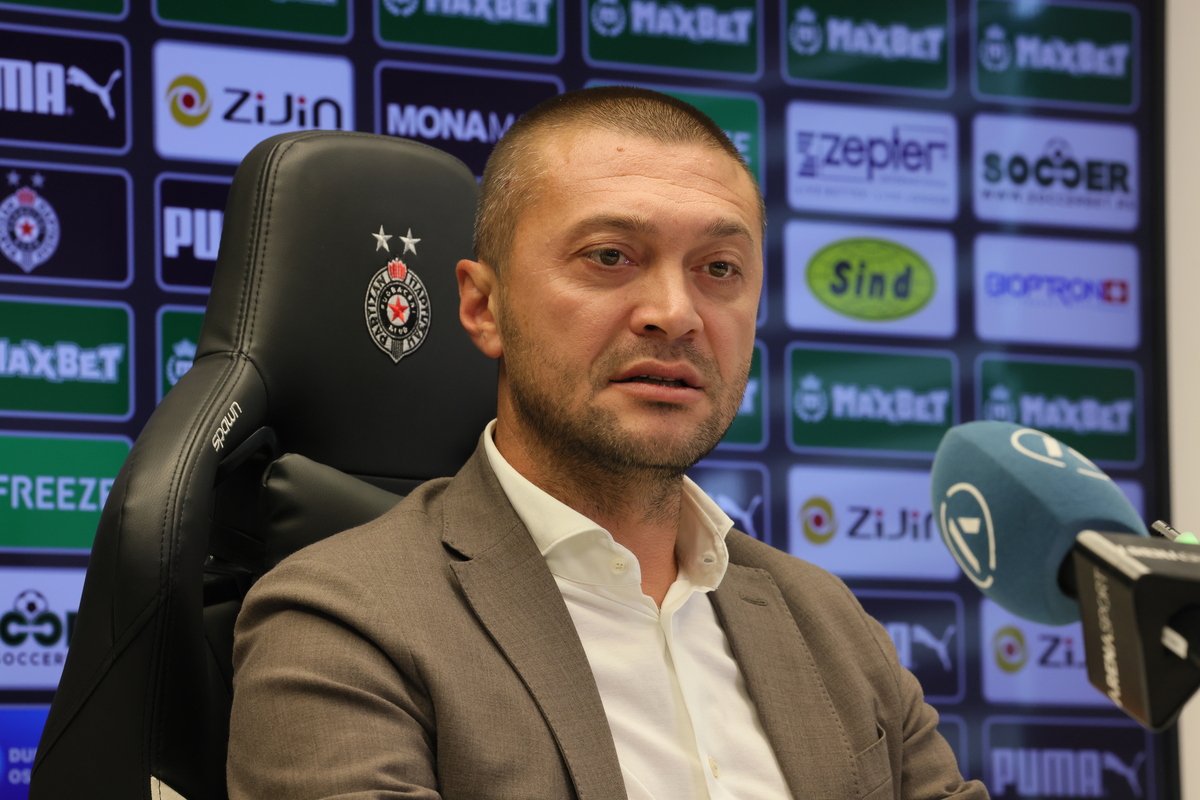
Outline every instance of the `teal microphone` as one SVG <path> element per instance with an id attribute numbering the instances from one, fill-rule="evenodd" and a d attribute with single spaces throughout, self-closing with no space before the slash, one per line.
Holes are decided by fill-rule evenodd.
<path id="1" fill-rule="evenodd" d="M 1086 530 L 1149 536 L 1141 517 L 1113 481 L 1085 456 L 1046 433 L 1011 423 L 980 421 L 955 426 L 946 433 L 933 460 L 931 487 L 932 507 L 941 535 L 965 575 L 988 597 L 1015 615 L 1044 624 L 1061 625 L 1080 620 L 1071 555 L 1078 534 Z"/>

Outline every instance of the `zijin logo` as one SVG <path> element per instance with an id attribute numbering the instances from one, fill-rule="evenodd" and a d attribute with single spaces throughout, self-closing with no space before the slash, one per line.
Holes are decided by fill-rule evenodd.
<path id="1" fill-rule="evenodd" d="M 993 651 L 997 665 L 1005 672 L 1012 674 L 1020 672 L 1028 660 L 1028 650 L 1025 637 L 1021 630 L 1014 626 L 1008 626 L 998 630 L 992 640 Z"/>
<path id="2" fill-rule="evenodd" d="M 788 42 L 796 53 L 808 56 L 818 54 L 823 44 L 829 53 L 843 53 L 892 61 L 938 62 L 943 59 L 943 45 L 946 39 L 946 27 L 939 25 L 914 30 L 902 22 L 881 25 L 872 20 L 857 20 L 829 15 L 826 19 L 824 32 L 820 26 L 816 12 L 806 5 L 798 10 L 788 32 Z"/>
<path id="3" fill-rule="evenodd" d="M 171 114 L 175 121 L 185 126 L 192 127 L 202 124 L 208 117 L 212 107 L 212 103 L 205 86 L 199 79 L 191 75 L 181 75 L 173 80 L 168 87 L 167 94 Z"/>
<path id="4" fill-rule="evenodd" d="M 837 522 L 832 505 L 823 497 L 812 497 L 801 506 L 800 513 L 800 522 L 806 539 L 813 544 L 821 545 L 829 541 L 837 532 Z"/>
<path id="5" fill-rule="evenodd" d="M 155 93 L 158 99 L 155 114 L 155 140 L 158 151 L 163 157 L 219 161 L 235 163 L 259 140 L 274 133 L 315 129 L 348 131 L 354 127 L 352 67 L 346 59 L 339 57 L 161 40 L 154 47 Z"/>

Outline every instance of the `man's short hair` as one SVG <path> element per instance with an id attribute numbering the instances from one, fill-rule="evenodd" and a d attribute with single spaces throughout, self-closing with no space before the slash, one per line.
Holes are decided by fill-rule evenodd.
<path id="1" fill-rule="evenodd" d="M 663 144 L 700 144 L 721 150 L 742 166 L 756 192 L 761 225 L 766 225 L 765 205 L 755 177 L 745 160 L 722 129 L 710 118 L 690 104 L 669 95 L 643 88 L 624 86 L 606 86 L 578 90 L 555 96 L 543 102 L 519 118 L 496 145 L 487 162 L 483 175 L 475 222 L 474 247 L 476 259 L 500 270 L 511 251 L 519 216 L 535 195 L 537 181 L 546 173 L 539 147 L 546 132 L 571 128 L 596 129 L 644 137 Z"/>

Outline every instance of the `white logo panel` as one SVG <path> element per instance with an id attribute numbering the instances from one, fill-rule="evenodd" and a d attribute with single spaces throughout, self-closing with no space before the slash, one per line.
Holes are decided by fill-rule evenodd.
<path id="1" fill-rule="evenodd" d="M 284 52 L 163 40 L 154 46 L 155 147 L 162 157 L 237 164 L 256 143 L 275 134 L 304 130 L 354 130 L 353 66 L 345 57 Z"/>
<path id="2" fill-rule="evenodd" d="M 1131 230 L 1137 227 L 1139 216 L 1138 131 L 1130 125 L 980 114 L 973 121 L 973 178 L 975 215 L 983 220 L 1104 229 Z"/>
<path id="3" fill-rule="evenodd" d="M 788 202 L 793 209 L 950 221 L 956 218 L 959 211 L 957 137 L 957 123 L 952 114 L 796 101 L 788 104 L 786 120 L 788 187 Z"/>
<path id="4" fill-rule="evenodd" d="M 949 232 L 906 228 L 801 221 L 791 220 L 785 228 L 785 307 L 788 326 L 795 330 L 830 331 L 884 335 L 905 335 L 951 338 L 957 330 L 955 253 L 954 238 Z M 839 247 L 847 269 L 837 279 L 843 294 L 868 294 L 872 276 L 871 266 L 858 257 L 853 239 L 878 241 L 910 250 L 918 256 L 917 269 L 931 271 L 934 285 L 932 295 L 919 311 L 896 319 L 866 319 L 839 312 L 815 295 L 807 275 L 812 258 L 825 248 Z M 879 293 L 894 293 L 889 286 Z"/>
<path id="5" fill-rule="evenodd" d="M 1044 625 L 1017 617 L 990 600 L 982 599 L 980 612 L 981 624 L 980 652 L 984 697 L 988 702 L 1028 705 L 1043 705 L 1111 707 L 1111 700 L 1088 682 L 1082 629 L 1079 623 L 1063 626 Z"/>
<path id="6" fill-rule="evenodd" d="M 86 569 L 64 569 L 13 567 L 0 567 L 0 690 L 26 689 L 35 690 L 52 690 L 57 687 L 67 655 L 69 638 L 73 630 Z"/>
<path id="7" fill-rule="evenodd" d="M 1137 348 L 1140 340 L 1140 291 L 1138 250 L 1130 244 L 984 234 L 975 239 L 975 268 L 976 327 L 979 338 L 988 341 L 1125 349 Z"/>
<path id="8" fill-rule="evenodd" d="M 960 574 L 959 568 L 939 537 L 930 507 L 930 477 L 928 471 L 795 466 L 788 473 L 789 552 L 845 578 L 956 581 Z"/>

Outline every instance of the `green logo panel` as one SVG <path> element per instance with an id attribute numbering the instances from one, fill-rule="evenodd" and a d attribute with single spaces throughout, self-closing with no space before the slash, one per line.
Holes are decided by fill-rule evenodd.
<path id="1" fill-rule="evenodd" d="M 752 79 L 760 76 L 762 65 L 761 30 L 761 5 L 747 0 L 715 0 L 703 3 L 662 2 L 658 0 L 585 0 L 586 58 L 588 64 L 624 66 L 652 71 L 688 74 L 722 74 Z"/>
<path id="2" fill-rule="evenodd" d="M 979 419 L 1012 422 L 1049 433 L 1094 461 L 1135 464 L 1140 461 L 1141 400 L 1139 374 L 1135 364 L 1121 362 L 1111 363 L 1017 360 L 983 356 L 978 361 Z"/>
<path id="3" fill-rule="evenodd" d="M 377 0 L 377 33 L 381 44 L 435 51 L 469 51 L 484 55 L 543 61 L 558 61 L 563 52 L 560 0 Z"/>
<path id="4" fill-rule="evenodd" d="M 764 347 L 761 342 L 756 342 L 751 364 L 750 374 L 745 393 L 737 414 L 719 446 L 723 449 L 744 450 L 762 450 L 767 442 L 767 384 L 763 365 L 765 360 Z"/>
<path id="5" fill-rule="evenodd" d="M 132 417 L 131 364 L 132 360 L 131 311 L 125 304 L 58 300 L 42 301 L 0 297 L 0 415 L 31 417 L 124 420 Z"/>
<path id="6" fill-rule="evenodd" d="M 1131 109 L 1138 100 L 1138 24 L 1135 10 L 1125 5 L 1078 3 L 1066 4 L 1011 2 L 1004 0 L 979 0 L 975 7 L 973 63 L 977 93 L 987 96 L 1024 99 L 1055 105 L 1099 107 L 1113 109 Z"/>
<path id="7" fill-rule="evenodd" d="M 349 0 L 324 0 L 318 3 L 313 2 L 278 0 L 155 0 L 155 15 L 160 22 L 189 26 L 250 29 L 333 38 L 344 40 L 350 36 Z"/>
<path id="8" fill-rule="evenodd" d="M 194 360 L 204 313 L 204 308 L 166 307 L 160 309 L 158 329 L 158 369 L 157 384 L 159 402 L 191 366 Z"/>
<path id="9" fill-rule="evenodd" d="M 130 449 L 129 441 L 121 437 L 94 436 L 84 437 L 64 437 L 0 433 L 0 548 L 44 548 L 87 549 L 91 547 L 103 505 L 115 478 Z"/>
<path id="10" fill-rule="evenodd" d="M 73 11 L 80 12 L 86 15 L 109 15 L 122 18 L 127 12 L 125 0 L 5 0 L 0 3 L 0 7 L 10 7 L 14 6 L 34 10 L 43 9 L 57 11 Z"/>
<path id="11" fill-rule="evenodd" d="M 909 0 L 901 4 L 893 0 L 786 0 L 783 7 L 783 55 L 784 79 L 790 83 L 858 87 L 913 93 L 946 95 L 952 90 L 953 52 L 951 14 L 947 0 Z"/>
<path id="12" fill-rule="evenodd" d="M 952 355 L 885 349 L 837 349 L 793 344 L 787 352 L 788 445 L 795 451 L 846 451 L 873 452 L 884 455 L 933 454 L 943 435 L 957 421 L 956 364 Z"/>

